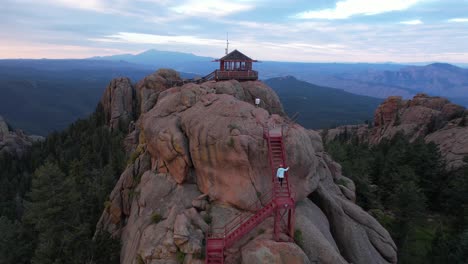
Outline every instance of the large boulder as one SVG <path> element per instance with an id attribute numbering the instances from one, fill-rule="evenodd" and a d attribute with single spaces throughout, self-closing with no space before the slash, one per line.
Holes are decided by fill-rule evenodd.
<path id="1" fill-rule="evenodd" d="M 136 104 L 135 95 L 135 91 L 131 83 L 130 79 L 126 78 L 117 78 L 112 80 L 106 89 L 102 98 L 101 103 L 104 111 L 105 117 L 111 129 L 115 129 L 126 130 L 131 121 L 135 118 L 135 110 Z"/>
<path id="2" fill-rule="evenodd" d="M 449 169 L 453 169 L 461 167 L 465 165 L 464 158 L 468 156 L 468 124 L 465 126 L 460 126 L 461 119 L 456 119 L 455 122 L 451 122 L 443 128 L 432 133 L 426 136 L 425 139 L 428 142 L 432 142 L 438 145 L 442 155 L 447 162 L 447 166 Z M 468 120 L 464 121 L 468 123 Z"/>
<path id="3" fill-rule="evenodd" d="M 178 183 L 185 183 L 193 174 L 201 191 L 213 199 L 222 201 L 237 207 L 245 209 L 258 194 L 271 191 L 271 172 L 268 161 L 267 146 L 263 137 L 264 126 L 284 126 L 284 132 L 288 156 L 288 163 L 291 168 L 291 182 L 298 186 L 296 191 L 298 199 L 302 199 L 312 192 L 317 181 L 314 173 L 318 164 L 310 134 L 303 128 L 294 124 L 288 125 L 283 117 L 270 113 L 261 107 L 257 108 L 250 102 L 242 101 L 231 95 L 223 94 L 215 94 L 208 84 L 202 85 L 189 84 L 182 87 L 171 88 L 160 94 L 157 105 L 142 117 L 142 130 L 148 143 L 148 149 L 153 159 L 153 168 L 161 172 L 169 172 Z"/>
<path id="4" fill-rule="evenodd" d="M 136 89 L 138 93 L 138 100 L 140 107 L 140 112 L 145 113 L 151 109 L 156 103 L 158 99 L 159 94 L 163 91 L 168 89 L 172 87 L 181 80 L 179 74 L 175 71 L 171 69 L 160 69 L 152 74 L 146 77 L 142 80 L 136 85 Z"/>

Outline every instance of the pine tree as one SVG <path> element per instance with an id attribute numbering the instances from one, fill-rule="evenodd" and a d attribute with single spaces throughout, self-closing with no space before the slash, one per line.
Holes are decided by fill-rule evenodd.
<path id="1" fill-rule="evenodd" d="M 25 218 L 25 222 L 31 224 L 38 234 L 38 238 L 35 252 L 32 261 L 39 264 L 44 263 L 77 263 L 78 259 L 73 259 L 73 249 L 82 244 L 79 240 L 85 231 L 80 220 L 80 196 L 76 189 L 76 183 L 73 178 L 67 178 L 57 165 L 49 162 L 36 170 L 32 182 L 32 187 L 29 196 L 30 201 L 27 204 Z"/>

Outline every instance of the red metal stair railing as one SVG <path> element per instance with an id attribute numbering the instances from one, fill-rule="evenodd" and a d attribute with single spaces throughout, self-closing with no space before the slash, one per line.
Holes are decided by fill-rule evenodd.
<path id="1" fill-rule="evenodd" d="M 271 191 L 264 194 L 248 207 L 247 211 L 237 215 L 223 227 L 219 228 L 212 228 L 211 233 L 208 233 L 206 241 L 206 252 L 205 263 L 210 264 L 224 264 L 224 251 L 270 216 L 274 214 L 275 218 L 274 229 L 275 240 L 280 242 L 280 233 L 286 233 L 290 239 L 294 232 L 294 220 L 295 202 L 288 178 L 288 173 L 287 171 L 281 185 L 276 176 L 276 172 L 279 166 L 287 167 L 283 139 L 283 127 L 270 130 L 264 127 L 264 136 L 268 145 L 268 153 L 272 176 L 272 183 L 273 187 Z"/>

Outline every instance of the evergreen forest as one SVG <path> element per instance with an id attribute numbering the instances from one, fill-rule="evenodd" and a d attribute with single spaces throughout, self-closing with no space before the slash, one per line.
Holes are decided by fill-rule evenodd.
<path id="1" fill-rule="evenodd" d="M 107 198 L 126 164 L 126 159 L 122 144 L 123 134 L 119 132 L 110 132 L 106 125 L 102 107 L 98 106 L 94 114 L 85 120 L 78 120 L 63 132 L 50 134 L 45 141 L 34 145 L 29 155 L 19 158 L 4 154 L 0 156 L 0 219 L 0 264 L 25 263 L 45 264 L 86 263 L 119 263 L 120 244 L 105 233 L 95 234 L 96 225 L 103 210 Z"/>
<path id="2" fill-rule="evenodd" d="M 467 263 L 468 257 L 468 166 L 454 170 L 448 170 L 446 165 L 436 145 L 432 143 L 427 144 L 422 138 L 411 143 L 403 134 L 398 134 L 390 140 L 384 140 L 380 143 L 372 146 L 361 142 L 344 131 L 336 140 L 326 143 L 326 149 L 336 161 L 342 165 L 343 174 L 352 179 L 356 185 L 357 204 L 373 215 L 389 232 L 397 245 L 399 263 L 447 263 L 460 264 Z"/>

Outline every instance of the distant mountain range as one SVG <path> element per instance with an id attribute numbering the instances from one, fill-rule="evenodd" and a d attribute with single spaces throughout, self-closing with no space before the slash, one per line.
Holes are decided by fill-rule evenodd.
<path id="1" fill-rule="evenodd" d="M 417 66 L 389 63 L 307 63 L 285 62 L 262 61 L 255 64 L 254 68 L 259 71 L 260 79 L 266 79 L 284 76 L 294 76 L 299 79 L 322 86 L 337 88 L 356 94 L 382 98 L 394 95 L 399 95 L 409 99 L 417 93 L 425 93 L 435 96 L 444 96 L 457 103 L 468 106 L 468 69 L 458 67 L 453 65 L 442 63 L 435 63 L 424 66 Z M 153 50 L 149 50 L 135 55 L 128 54 L 104 57 L 95 57 L 94 59 L 125 61 L 150 65 L 154 67 L 169 67 L 181 71 L 201 75 L 207 74 L 217 68 L 217 64 L 212 62 L 213 58 L 197 56 L 193 54 Z M 254 54 L 249 54 L 246 50 L 245 54 L 255 58 Z"/>
<path id="2" fill-rule="evenodd" d="M 261 80 L 270 78 L 290 75 L 295 76 L 312 75 L 316 76 L 325 75 L 331 75 L 345 73 L 357 73 L 369 70 L 397 70 L 407 66 L 407 65 L 384 63 L 309 63 L 287 62 L 261 61 L 254 65 L 254 68 L 259 71 Z M 129 54 L 117 55 L 101 57 L 93 57 L 92 60 L 123 61 L 138 64 L 149 65 L 153 67 L 161 67 L 172 68 L 178 71 L 194 73 L 201 75 L 205 75 L 211 72 L 218 67 L 218 63 L 212 61 L 216 58 L 198 56 L 193 54 L 167 51 L 161 51 L 152 49 L 135 55 Z M 255 59 L 255 54 L 250 54 L 245 50 L 245 54 Z M 221 52 L 220 57 L 225 56 Z"/>
<path id="3" fill-rule="evenodd" d="M 434 96 L 441 96 L 446 97 L 459 104 L 468 106 L 468 69 L 458 67 L 450 64 L 442 63 L 436 63 L 425 66 L 408 66 L 395 71 L 375 71 L 369 70 L 356 73 L 344 73 L 333 75 L 324 75 L 317 78 L 313 76 L 304 76 L 304 80 L 322 85 L 326 84 L 332 87 L 340 88 L 353 93 L 364 95 L 369 95 L 382 98 L 392 95 L 399 95 L 405 98 L 410 98 L 418 93 L 425 93 Z"/>
<path id="4" fill-rule="evenodd" d="M 382 103 L 382 99 L 352 94 L 339 89 L 318 86 L 297 79 L 291 76 L 274 78 L 265 81 L 266 84 L 273 88 L 280 98 L 287 114 L 291 117 L 297 114 L 297 122 L 307 128 L 313 128 L 313 129 L 334 127 L 345 124 L 358 124 L 373 120 L 373 114 L 378 105 Z"/>
<path id="5" fill-rule="evenodd" d="M 213 58 L 203 57 L 185 53 L 150 50 L 136 55 L 128 54 L 79 60 L 0 60 L 0 113 L 15 128 L 21 128 L 30 133 L 44 135 L 53 130 L 61 130 L 78 118 L 84 117 L 91 113 L 110 80 L 119 76 L 128 76 L 134 83 L 160 68 L 173 68 L 181 72 L 183 77 L 190 78 L 196 75 L 204 75 L 211 72 L 219 66 L 213 62 Z M 420 92 L 447 97 L 455 103 L 468 106 L 468 70 L 447 64 L 433 64 L 426 66 L 414 66 L 386 63 L 382 64 L 360 63 L 355 64 L 341 63 L 304 63 L 263 61 L 255 64 L 262 80 L 291 75 L 297 78 L 274 79 L 266 81 L 275 88 L 281 97 L 287 111 L 291 113 L 300 112 L 299 122 L 309 127 L 325 127 L 347 123 L 354 123 L 368 119 L 377 102 L 375 98 L 385 98 L 391 95 L 399 95 L 408 98 Z M 333 91 L 334 97 L 326 93 L 325 87 L 338 88 Z M 328 98 L 340 98 L 329 101 L 330 105 L 322 103 Z M 353 97 L 353 94 L 369 96 L 366 100 L 360 97 Z M 297 79 L 316 84 L 314 85 L 299 81 Z M 352 103 L 348 106 L 348 102 L 361 102 L 362 104 Z M 331 122 L 326 121 L 327 115 L 331 118 Z M 245 53 L 255 58 L 255 54 L 251 54 Z M 323 110 L 318 112 L 316 106 Z M 345 98 L 356 98 L 350 101 Z M 333 113 L 333 107 L 337 107 Z"/>
<path id="6" fill-rule="evenodd" d="M 114 62 L 83 60 L 0 60 L 0 114 L 15 128 L 20 128 L 31 134 L 45 135 L 53 130 L 62 130 L 78 118 L 84 118 L 93 112 L 104 90 L 111 79 L 120 76 L 127 76 L 134 80 L 138 80 L 153 72 L 153 69 L 131 64 L 124 62 Z"/>

